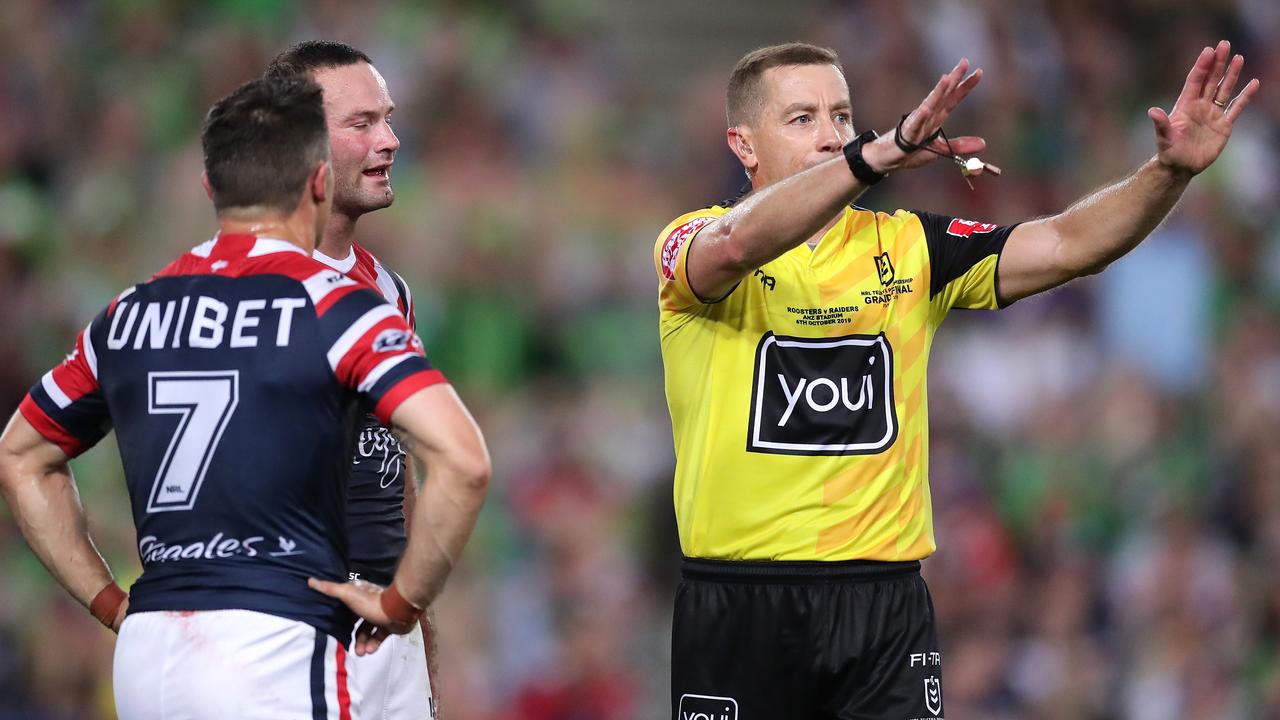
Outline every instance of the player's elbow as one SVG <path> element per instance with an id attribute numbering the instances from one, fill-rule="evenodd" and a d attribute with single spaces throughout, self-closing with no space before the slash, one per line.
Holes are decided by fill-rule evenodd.
<path id="1" fill-rule="evenodd" d="M 1076 277 L 1081 277 L 1099 274 L 1110 266 L 1111 261 L 1106 258 L 1083 262 L 1076 273 Z"/>
<path id="2" fill-rule="evenodd" d="M 1047 227 L 1052 231 L 1053 245 L 1053 263 L 1056 275 L 1060 277 L 1062 282 L 1075 278 L 1098 274 L 1107 268 L 1115 259 L 1102 250 L 1098 242 L 1079 227 L 1068 223 L 1059 216 L 1047 222 Z"/>
<path id="3" fill-rule="evenodd" d="M 1112 259 L 1104 255 L 1093 253 L 1078 252 L 1065 258 L 1060 263 L 1063 267 L 1063 273 L 1069 279 L 1099 274 L 1111 265 Z"/>
<path id="4" fill-rule="evenodd" d="M 492 466 L 489 454 L 482 440 L 477 437 L 477 442 L 467 448 L 455 452 L 452 463 L 454 467 L 460 490 L 477 503 L 482 503 L 487 494 L 492 474 Z"/>
<path id="5" fill-rule="evenodd" d="M 0 440 L 0 490 L 5 498 L 10 497 L 12 487 L 16 484 L 23 457 L 21 452 L 15 448 L 7 432 Z"/>

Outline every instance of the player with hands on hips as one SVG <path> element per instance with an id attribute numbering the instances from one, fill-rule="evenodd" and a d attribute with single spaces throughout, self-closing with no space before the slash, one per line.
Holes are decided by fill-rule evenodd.
<path id="1" fill-rule="evenodd" d="M 438 593 L 469 535 L 486 493 L 490 469 L 482 435 L 442 373 L 433 368 L 402 315 L 378 294 L 310 257 L 328 218 L 334 187 L 320 86 L 303 77 L 249 81 L 213 106 L 202 130 L 206 188 L 216 209 L 218 234 L 181 256 L 154 277 L 123 291 L 79 333 L 71 353 L 32 387 L 0 438 L 0 490 L 29 546 L 59 582 L 101 622 L 119 632 L 112 671 L 116 709 L 122 720 L 315 717 L 360 718 L 360 696 L 349 684 L 346 657 L 355 618 L 345 605 L 307 586 L 309 576 L 337 582 L 348 577 L 345 514 L 348 443 L 361 402 L 404 436 L 433 475 L 434 500 L 417 507 L 414 523 L 421 541 L 408 548 L 395 583 L 383 596 L 394 618 L 413 613 Z M 115 429 L 137 534 L 142 573 L 125 596 L 93 544 L 68 462 Z"/>

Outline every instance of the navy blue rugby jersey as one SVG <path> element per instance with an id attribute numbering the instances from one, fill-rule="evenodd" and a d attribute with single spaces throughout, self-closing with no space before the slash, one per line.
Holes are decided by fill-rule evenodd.
<path id="1" fill-rule="evenodd" d="M 347 523 L 350 548 L 350 576 L 387 586 L 392 580 L 399 560 L 407 545 L 404 510 L 405 482 L 415 482 L 407 473 L 406 454 L 393 434 L 373 413 L 364 413 L 358 422 L 358 433 L 352 457 Z M 403 279 L 388 269 L 367 249 L 353 243 L 351 253 L 343 260 L 333 259 L 318 251 L 312 255 L 315 259 L 375 289 L 389 303 L 397 308 L 412 330 L 416 330 L 412 295 Z"/>
<path id="2" fill-rule="evenodd" d="M 74 458 L 115 427 L 129 491 L 143 573 L 130 590 L 130 611 L 247 609 L 303 621 L 347 643 L 354 619 L 341 603 L 306 587 L 307 577 L 347 580 L 346 485 L 356 423 L 364 406 L 386 424 L 398 405 L 417 390 L 444 381 L 397 309 L 360 283 L 317 262 L 286 241 L 249 235 L 221 235 L 184 255 L 150 281 L 126 290 L 88 325 L 65 361 L 41 378 L 19 408 L 37 430 Z"/>

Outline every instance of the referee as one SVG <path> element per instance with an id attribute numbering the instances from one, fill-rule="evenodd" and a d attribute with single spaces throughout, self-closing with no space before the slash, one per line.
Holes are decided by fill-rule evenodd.
<path id="1" fill-rule="evenodd" d="M 963 59 L 892 132 L 855 132 L 850 96 L 839 58 L 828 49 L 797 43 L 761 48 L 740 59 L 727 87 L 727 143 L 750 177 L 749 190 L 737 200 L 681 215 L 665 228 L 655 244 L 665 382 L 677 456 L 674 497 L 684 563 L 674 609 L 671 715 L 679 720 L 759 720 L 781 718 L 943 718 L 942 663 L 931 599 L 918 567 L 935 549 L 928 482 L 927 359 L 934 333 L 952 307 L 994 309 L 1104 268 L 1140 243 L 1171 209 L 1191 179 L 1219 156 L 1239 115 L 1260 86 L 1256 79 L 1231 98 L 1244 62 L 1225 41 L 1200 53 L 1171 112 L 1152 107 L 1157 154 L 1131 174 L 1047 218 L 1005 227 L 922 212 L 876 213 L 850 205 L 868 188 L 893 173 L 926 165 L 941 155 L 970 156 L 986 147 L 982 138 L 940 136 L 941 124 L 982 78 Z M 984 172 L 980 161 L 969 159 L 968 174 Z"/>

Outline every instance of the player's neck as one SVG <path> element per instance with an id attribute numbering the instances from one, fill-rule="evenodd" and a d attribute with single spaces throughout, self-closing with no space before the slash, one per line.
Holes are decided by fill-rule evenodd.
<path id="1" fill-rule="evenodd" d="M 297 212 L 287 215 L 249 208 L 243 209 L 235 208 L 222 211 L 218 216 L 219 234 L 249 234 L 261 237 L 270 237 L 286 241 L 302 249 L 309 254 L 315 249 L 314 228 L 314 216 L 308 218 Z"/>
<path id="2" fill-rule="evenodd" d="M 326 223 L 323 235 L 316 249 L 326 256 L 335 260 L 344 260 L 350 255 L 354 241 L 356 223 L 358 218 L 334 211 L 330 215 Z"/>

